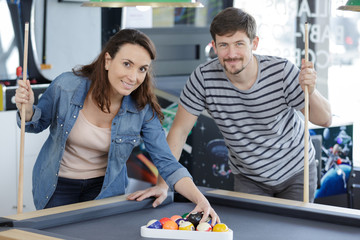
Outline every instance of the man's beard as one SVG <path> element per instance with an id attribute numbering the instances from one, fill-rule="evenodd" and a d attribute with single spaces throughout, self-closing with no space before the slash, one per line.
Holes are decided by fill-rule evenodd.
<path id="1" fill-rule="evenodd" d="M 229 70 L 226 66 L 226 61 L 234 61 L 232 60 L 240 61 L 243 59 L 239 58 L 226 58 L 228 59 L 224 59 L 224 63 L 223 66 L 226 71 L 233 75 L 236 75 L 242 72 L 250 63 L 252 59 L 253 58 L 250 58 L 247 64 L 242 66 L 241 68 L 232 72 L 230 71 Z"/>

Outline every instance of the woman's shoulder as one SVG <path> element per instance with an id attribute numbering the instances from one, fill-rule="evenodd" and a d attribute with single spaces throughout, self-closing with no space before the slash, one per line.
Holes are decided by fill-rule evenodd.
<path id="1" fill-rule="evenodd" d="M 77 89 L 77 87 L 81 84 L 85 84 L 87 80 L 88 82 L 89 80 L 85 77 L 76 75 L 72 72 L 64 72 L 54 79 L 51 84 L 61 88 L 62 89 L 70 91 L 73 90 Z"/>

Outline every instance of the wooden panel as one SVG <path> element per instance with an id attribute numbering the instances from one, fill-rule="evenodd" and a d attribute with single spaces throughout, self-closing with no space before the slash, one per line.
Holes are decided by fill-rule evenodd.
<path id="1" fill-rule="evenodd" d="M 0 233 L 0 239 L 15 240 L 25 240 L 23 239 L 30 240 L 58 240 L 61 238 L 58 238 L 42 235 L 35 233 L 25 231 L 17 229 L 10 229 L 12 230 L 8 230 L 1 232 Z"/>
<path id="2" fill-rule="evenodd" d="M 127 201 L 126 198 L 127 195 L 121 195 L 123 196 L 119 196 L 108 198 L 97 200 L 90 201 L 79 203 L 66 205 L 57 207 L 40 210 L 36 211 L 19 214 L 7 216 L 5 218 L 18 221 L 23 220 L 51 215 L 61 213 L 73 211 L 98 206 L 109 204 L 117 202 Z"/>

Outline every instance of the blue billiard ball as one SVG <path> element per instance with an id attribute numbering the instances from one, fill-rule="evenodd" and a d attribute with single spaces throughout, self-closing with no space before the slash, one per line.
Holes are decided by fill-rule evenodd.
<path id="1" fill-rule="evenodd" d="M 150 220 L 147 224 L 146 226 L 147 228 L 156 229 L 162 229 L 162 225 L 159 220 L 153 219 L 154 220 Z"/>

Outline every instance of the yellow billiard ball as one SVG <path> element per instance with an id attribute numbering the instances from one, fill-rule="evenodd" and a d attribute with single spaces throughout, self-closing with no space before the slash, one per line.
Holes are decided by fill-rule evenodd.
<path id="1" fill-rule="evenodd" d="M 195 229 L 194 225 L 190 222 L 188 221 L 185 221 L 181 222 L 179 226 L 179 230 L 192 231 L 196 230 Z"/>
<path id="2" fill-rule="evenodd" d="M 225 224 L 223 223 L 219 223 L 214 226 L 212 231 L 215 232 L 228 232 L 229 230 L 228 226 Z"/>

